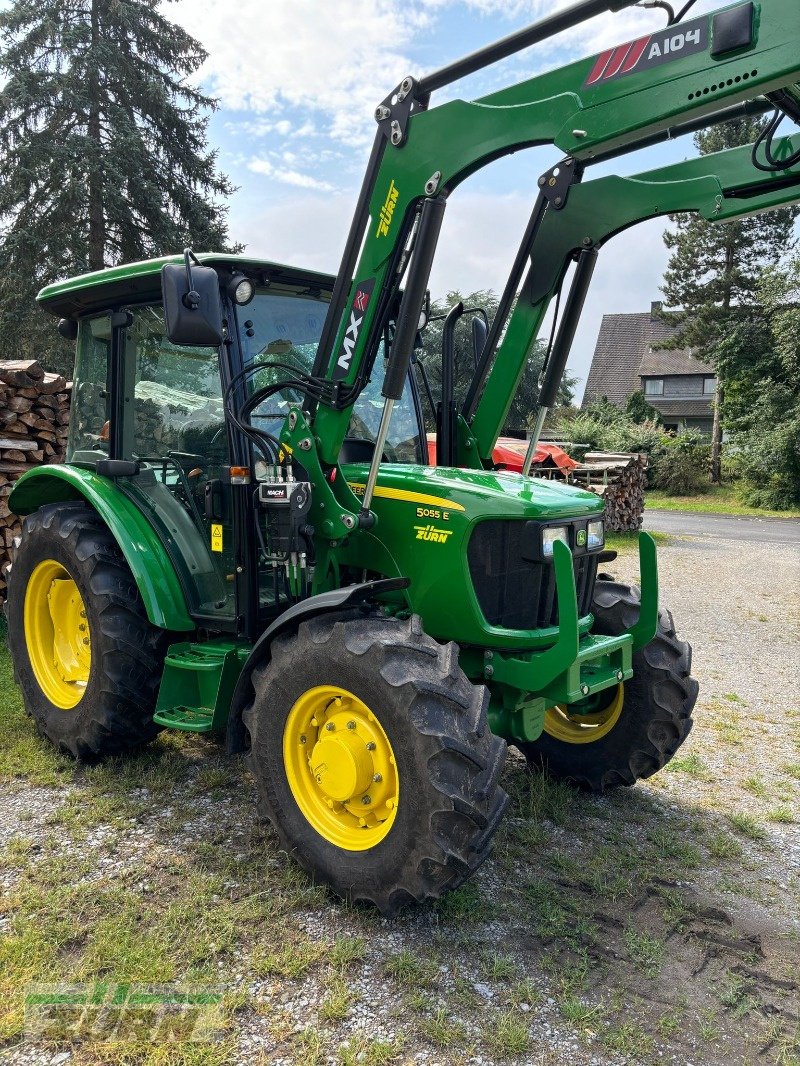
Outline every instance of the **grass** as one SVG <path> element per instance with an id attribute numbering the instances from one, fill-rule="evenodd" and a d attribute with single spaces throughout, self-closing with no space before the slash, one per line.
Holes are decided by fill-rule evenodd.
<path id="1" fill-rule="evenodd" d="M 625 532 L 608 532 L 606 535 L 605 547 L 610 550 L 614 550 L 620 553 L 630 552 L 636 550 L 638 543 L 639 533 L 635 531 L 629 531 Z M 650 531 L 650 535 L 657 544 L 668 544 L 671 538 L 667 533 Z"/>
<path id="2" fill-rule="evenodd" d="M 0 710 L 7 737 L 0 764 L 7 778 L 55 788 L 52 812 L 26 829 L 24 818 L 3 857 L 13 874 L 0 953 L 0 1045 L 18 1041 L 22 1022 L 20 990 L 30 980 L 182 982 L 225 986 L 227 1007 L 219 1045 L 176 1051 L 164 1044 L 145 1049 L 124 1046 L 96 1059 L 138 1066 L 218 1065 L 235 1058 L 237 1030 L 251 1018 L 266 1026 L 281 1048 L 268 1054 L 305 1065 L 376 1066 L 412 1059 L 421 1046 L 438 1061 L 498 1060 L 533 1056 L 532 1035 L 549 1000 L 558 1012 L 553 1023 L 608 1057 L 626 1055 L 643 1064 L 654 1056 L 653 1036 L 680 1059 L 684 1029 L 699 1023 L 672 1010 L 653 1020 L 627 988 L 665 981 L 684 938 L 673 933 L 697 919 L 686 875 L 699 882 L 710 868 L 733 880 L 744 876 L 745 837 L 763 841 L 770 822 L 785 820 L 791 805 L 772 780 L 761 820 L 703 814 L 688 801 L 675 808 L 648 785 L 599 797 L 583 795 L 553 778 L 512 767 L 503 780 L 513 800 L 486 871 L 437 903 L 388 923 L 361 908 L 337 905 L 281 852 L 273 833 L 252 823 L 253 788 L 240 763 L 197 739 L 169 733 L 134 758 L 79 768 L 36 739 L 0 650 Z M 660 779 L 672 799 L 692 777 L 692 793 L 703 791 L 712 775 L 699 755 L 679 756 Z M 373 1010 L 366 973 L 392 1004 L 391 1040 L 353 1024 L 364 1009 Z M 750 1007 L 749 991 L 720 983 L 714 987 L 721 1031 Z M 800 765 L 794 757 L 780 767 L 784 788 L 796 791 Z M 297 1029 L 291 1019 L 294 998 L 311 1004 Z M 727 693 L 717 709 L 737 720 L 737 700 Z M 145 847 L 130 853 L 138 832 Z M 749 791 L 757 793 L 760 778 L 754 773 Z"/>
<path id="3" fill-rule="evenodd" d="M 528 1025 L 523 1021 L 515 1011 L 509 1010 L 499 1014 L 486 1029 L 484 1033 L 484 1040 L 488 1047 L 497 1055 L 501 1057 L 516 1055 L 520 1055 L 527 1051 L 530 1043 L 530 1033 Z"/>
<path id="4" fill-rule="evenodd" d="M 695 753 L 691 753 L 682 758 L 674 758 L 666 765 L 666 770 L 672 773 L 679 772 L 685 773 L 701 779 L 705 777 L 706 765 L 703 761 L 700 756 Z"/>
<path id="5" fill-rule="evenodd" d="M 792 509 L 784 511 L 776 511 L 751 507 L 741 502 L 733 485 L 709 486 L 707 492 L 685 496 L 670 496 L 656 490 L 648 490 L 645 495 L 645 504 L 646 508 L 699 513 L 714 513 L 740 516 L 796 518 L 800 517 L 800 510 Z"/>
<path id="6" fill-rule="evenodd" d="M 764 841 L 768 839 L 768 833 L 760 823 L 752 816 L 742 813 L 736 813 L 729 816 L 729 822 L 734 829 L 741 834 L 755 841 Z"/>

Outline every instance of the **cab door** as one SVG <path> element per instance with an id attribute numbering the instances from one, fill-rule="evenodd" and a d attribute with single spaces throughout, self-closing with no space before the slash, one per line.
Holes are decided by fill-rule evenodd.
<path id="1" fill-rule="evenodd" d="M 145 511 L 162 538 L 181 578 L 192 616 L 201 624 L 222 629 L 233 628 L 236 616 L 235 565 L 228 428 L 224 415 L 218 348 L 175 346 L 166 337 L 162 308 L 158 305 L 128 307 L 128 324 L 121 332 L 122 456 L 139 462 L 139 473 L 125 482 L 127 491 Z"/>

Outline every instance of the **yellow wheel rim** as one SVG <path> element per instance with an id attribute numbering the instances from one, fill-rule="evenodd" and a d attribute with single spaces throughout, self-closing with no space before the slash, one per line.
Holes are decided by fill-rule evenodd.
<path id="1" fill-rule="evenodd" d="M 45 560 L 37 565 L 29 578 L 24 601 L 24 629 L 27 651 L 36 680 L 47 699 L 58 708 L 68 710 L 75 708 L 83 697 L 89 678 L 91 662 L 91 642 L 89 626 L 84 603 L 74 580 L 63 565 L 53 560 Z"/>
<path id="2" fill-rule="evenodd" d="M 301 812 L 318 834 L 338 847 L 350 851 L 363 851 L 374 847 L 388 835 L 397 814 L 399 795 L 399 779 L 393 748 L 377 717 L 362 700 L 339 686 L 318 686 L 307 691 L 295 702 L 288 716 L 283 737 L 284 763 L 289 786 Z"/>
<path id="3" fill-rule="evenodd" d="M 614 727 L 618 721 L 622 712 L 624 701 L 624 684 L 620 683 L 617 687 L 611 700 L 605 708 L 592 714 L 570 714 L 567 705 L 557 705 L 545 711 L 544 731 L 555 739 L 572 744 L 583 744 L 595 742 L 606 736 Z"/>

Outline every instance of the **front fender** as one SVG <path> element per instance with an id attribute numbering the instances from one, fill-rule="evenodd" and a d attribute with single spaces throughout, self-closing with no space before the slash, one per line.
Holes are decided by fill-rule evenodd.
<path id="1" fill-rule="evenodd" d="M 335 589 L 309 597 L 291 606 L 275 619 L 254 644 L 240 673 L 231 701 L 227 726 L 226 747 L 229 754 L 240 753 L 246 749 L 246 731 L 242 721 L 243 710 L 253 696 L 252 674 L 255 668 L 266 664 L 271 657 L 270 646 L 273 640 L 282 633 L 298 629 L 301 623 L 319 615 L 340 611 L 357 610 L 382 594 L 407 588 L 410 581 L 404 577 L 394 577 Z"/>
<path id="2" fill-rule="evenodd" d="M 131 570 L 144 603 L 148 619 L 154 626 L 173 631 L 190 631 L 196 628 L 189 615 L 184 594 L 173 565 L 155 531 L 140 511 L 109 479 L 83 468 L 65 465 L 43 465 L 26 472 L 15 484 L 9 497 L 9 506 L 14 514 L 27 515 L 46 504 L 84 499 L 99 514 L 113 535 Z"/>

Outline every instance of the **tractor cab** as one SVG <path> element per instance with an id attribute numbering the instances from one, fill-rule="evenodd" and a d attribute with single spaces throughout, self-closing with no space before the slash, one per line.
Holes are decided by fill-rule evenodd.
<path id="1" fill-rule="evenodd" d="M 257 549 L 232 487 L 249 482 L 253 494 L 274 473 L 260 453 L 253 454 L 230 412 L 233 402 L 297 373 L 308 373 L 312 367 L 333 284 L 332 277 L 244 257 L 215 255 L 200 257 L 218 275 L 223 305 L 222 344 L 177 345 L 169 342 L 162 299 L 161 270 L 167 258 L 87 275 L 48 287 L 40 296 L 43 307 L 77 325 L 76 356 L 67 463 L 113 477 L 117 489 L 145 515 L 174 562 L 192 620 L 200 627 L 221 632 L 240 632 L 247 624 L 257 631 L 296 598 L 279 566 L 242 564 Z M 425 437 L 417 395 L 409 377 L 382 454 L 385 461 L 425 462 Z M 378 382 L 370 382 L 356 403 L 341 454 L 342 463 L 370 463 L 382 408 Z M 293 405 L 299 405 L 302 394 L 286 386 L 257 404 L 250 415 L 251 424 L 275 439 Z M 313 566 L 313 548 L 309 536 L 303 570 Z M 302 463 L 294 459 L 293 477 L 304 481 Z M 249 374 L 248 370 L 261 363 L 270 364 Z"/>

